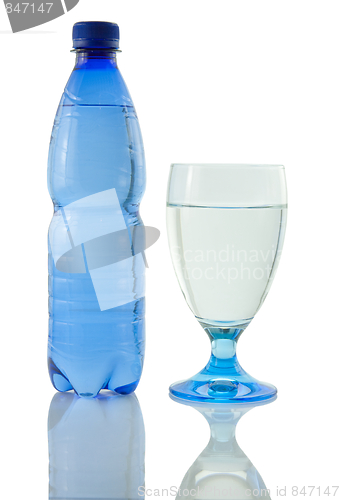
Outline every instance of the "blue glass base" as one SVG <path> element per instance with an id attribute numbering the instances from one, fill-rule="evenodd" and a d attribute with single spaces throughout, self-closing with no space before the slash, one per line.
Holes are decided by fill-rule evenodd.
<path id="1" fill-rule="evenodd" d="M 184 399 L 189 401 L 219 403 L 228 403 L 232 404 L 241 403 L 255 403 L 263 401 L 268 401 L 276 399 L 277 390 L 273 385 L 260 382 L 249 376 L 249 380 L 243 380 L 231 379 L 224 377 L 219 379 L 215 378 L 206 377 L 202 380 L 199 374 L 190 379 L 172 384 L 169 389 L 171 395 L 179 399 Z"/>
<path id="2" fill-rule="evenodd" d="M 171 395 L 177 398 L 190 401 L 216 403 L 249 403 L 247 404 L 273 400 L 276 398 L 277 390 L 273 385 L 260 382 L 249 375 L 243 370 L 238 361 L 236 355 L 236 341 L 231 339 L 215 339 L 212 343 L 212 354 L 208 364 L 201 372 L 189 379 L 172 384 L 169 389 Z"/>

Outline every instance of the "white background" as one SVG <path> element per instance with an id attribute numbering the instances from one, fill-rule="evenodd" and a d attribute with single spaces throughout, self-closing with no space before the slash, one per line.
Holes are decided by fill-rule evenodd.
<path id="1" fill-rule="evenodd" d="M 147 253 L 147 346 L 145 368 L 137 394 L 143 412 L 146 431 L 146 481 L 148 488 L 179 486 L 185 472 L 206 445 L 210 428 L 195 410 L 172 402 L 168 397 L 168 384 L 198 372 L 209 358 L 209 340 L 186 305 L 174 275 L 167 246 L 165 219 L 166 186 L 170 162 L 284 163 L 286 170 L 289 198 L 288 228 L 281 263 L 267 301 L 239 342 L 239 360 L 251 375 L 276 385 L 280 393 L 277 402 L 246 414 L 238 428 L 238 442 L 261 474 L 274 499 L 276 486 L 339 485 L 339 317 L 339 226 L 340 6 L 338 1 L 192 0 L 83 0 L 66 16 L 26 32 L 12 35 L 4 7 L 0 7 L 1 99 L 1 346 L 0 357 L 1 418 L 0 435 L 2 462 L 1 496 L 7 500 L 23 498 L 46 499 L 48 478 L 47 413 L 54 392 L 46 368 L 47 330 L 47 230 L 53 211 L 46 185 L 46 169 L 49 138 L 59 99 L 74 63 L 74 54 L 70 54 L 72 24 L 84 20 L 107 20 L 120 24 L 122 53 L 118 57 L 119 66 L 131 92 L 141 124 L 147 160 L 147 190 L 140 208 L 145 224 L 160 228 L 161 238 Z"/>

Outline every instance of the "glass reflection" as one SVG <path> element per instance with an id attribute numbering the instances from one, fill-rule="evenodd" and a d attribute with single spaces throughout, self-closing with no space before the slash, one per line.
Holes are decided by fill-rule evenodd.
<path id="1" fill-rule="evenodd" d="M 94 399 L 79 398 L 75 393 L 56 393 L 51 402 L 48 421 L 49 459 L 49 499 L 65 500 L 70 499 L 140 499 L 139 487 L 144 485 L 145 432 L 141 409 L 137 398 L 134 394 L 122 396 L 103 391 Z"/>
<path id="2" fill-rule="evenodd" d="M 270 493 L 267 489 L 259 473 L 237 443 L 235 435 L 236 427 L 241 417 L 251 409 L 262 404 L 244 405 L 217 404 L 185 402 L 172 396 L 172 399 L 182 404 L 193 407 L 203 415 L 209 424 L 211 434 L 209 443 L 192 465 L 187 472 L 178 490 L 176 499 L 188 498 L 192 499 L 211 500 L 215 499 L 250 500 L 261 498 L 270 499 Z"/>

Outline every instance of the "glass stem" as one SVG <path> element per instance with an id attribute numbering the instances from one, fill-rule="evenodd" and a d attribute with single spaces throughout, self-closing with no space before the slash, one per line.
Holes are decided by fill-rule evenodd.
<path id="1" fill-rule="evenodd" d="M 235 370 L 240 374 L 242 370 L 237 359 L 236 351 L 237 341 L 230 339 L 213 339 L 211 342 L 211 357 L 205 369 L 210 373 L 215 373 L 216 375 L 220 372 L 223 376 L 235 374 Z"/>
<path id="2" fill-rule="evenodd" d="M 216 375 L 230 376 L 244 373 L 237 359 L 236 350 L 238 340 L 249 323 L 244 325 L 240 325 L 230 328 L 226 328 L 216 327 L 202 323 L 201 325 L 208 335 L 211 341 L 211 356 L 205 370 L 208 373 Z"/>

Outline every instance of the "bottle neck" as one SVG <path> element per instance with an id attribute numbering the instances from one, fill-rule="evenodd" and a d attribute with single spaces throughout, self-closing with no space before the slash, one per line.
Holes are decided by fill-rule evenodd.
<path id="1" fill-rule="evenodd" d="M 111 67 L 113 68 L 117 68 L 117 61 L 116 54 L 117 52 L 111 49 L 77 49 L 76 52 L 76 56 L 75 69 L 102 69 Z"/>

